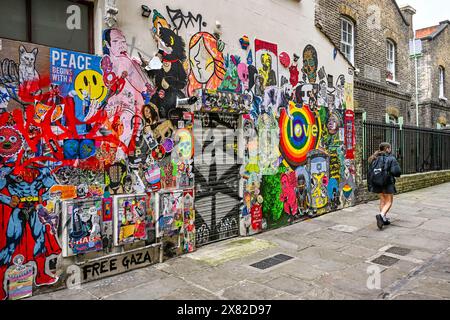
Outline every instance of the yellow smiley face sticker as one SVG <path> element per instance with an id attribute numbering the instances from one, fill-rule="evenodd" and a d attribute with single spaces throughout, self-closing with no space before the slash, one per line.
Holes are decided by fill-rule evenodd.
<path id="1" fill-rule="evenodd" d="M 84 70 L 77 76 L 75 80 L 74 87 L 76 91 L 79 98 L 82 100 L 89 96 L 91 101 L 95 101 L 102 102 L 105 98 L 107 94 L 107 90 L 105 84 L 104 84 L 102 75 L 98 72 L 94 70 Z"/>

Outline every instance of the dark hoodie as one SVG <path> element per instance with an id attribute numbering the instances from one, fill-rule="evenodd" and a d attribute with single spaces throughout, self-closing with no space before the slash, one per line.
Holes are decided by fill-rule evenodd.
<path id="1" fill-rule="evenodd" d="M 383 151 L 377 151 L 371 157 L 370 156 L 368 160 L 369 168 L 372 163 L 372 162 L 378 158 L 378 157 L 383 156 L 387 157 L 386 162 L 387 160 L 386 166 L 391 178 L 391 184 L 395 184 L 396 181 L 394 177 L 400 177 L 402 173 L 401 170 L 400 166 L 397 160 L 394 156 Z"/>

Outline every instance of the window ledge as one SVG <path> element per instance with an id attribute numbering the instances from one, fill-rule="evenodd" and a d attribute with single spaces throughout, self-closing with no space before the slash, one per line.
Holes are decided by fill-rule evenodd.
<path id="1" fill-rule="evenodd" d="M 397 86 L 401 84 L 400 83 L 394 80 L 386 79 L 386 82 Z"/>
<path id="2" fill-rule="evenodd" d="M 444 101 L 448 101 L 448 99 L 446 97 L 442 96 L 440 96 L 439 99 Z"/>

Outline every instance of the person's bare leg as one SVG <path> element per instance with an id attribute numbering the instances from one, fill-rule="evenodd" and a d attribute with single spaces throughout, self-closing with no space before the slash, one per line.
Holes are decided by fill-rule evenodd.
<path id="1" fill-rule="evenodd" d="M 381 211 L 382 215 L 386 216 L 386 215 L 392 206 L 393 202 L 393 195 L 391 194 L 384 194 L 384 196 L 385 202 L 383 207 Z"/>
<path id="2" fill-rule="evenodd" d="M 380 193 L 379 196 L 380 196 L 380 200 L 379 211 L 381 213 L 385 204 L 385 197 L 383 193 Z"/>
<path id="3" fill-rule="evenodd" d="M 385 216 L 386 216 L 388 212 L 389 212 L 393 204 L 393 194 L 386 194 L 385 197 L 385 205 L 384 212 Z"/>

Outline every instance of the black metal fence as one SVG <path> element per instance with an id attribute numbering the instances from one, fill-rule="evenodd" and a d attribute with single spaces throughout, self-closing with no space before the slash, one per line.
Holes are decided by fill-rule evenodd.
<path id="1" fill-rule="evenodd" d="M 392 146 L 392 151 L 398 160 L 401 166 L 403 174 L 410 174 L 422 172 L 450 169 L 450 132 L 441 130 L 420 128 L 409 126 L 402 126 L 391 124 L 384 124 L 367 121 L 363 123 L 363 177 L 366 177 L 368 166 L 368 158 L 378 149 L 381 142 L 389 142 Z"/>

